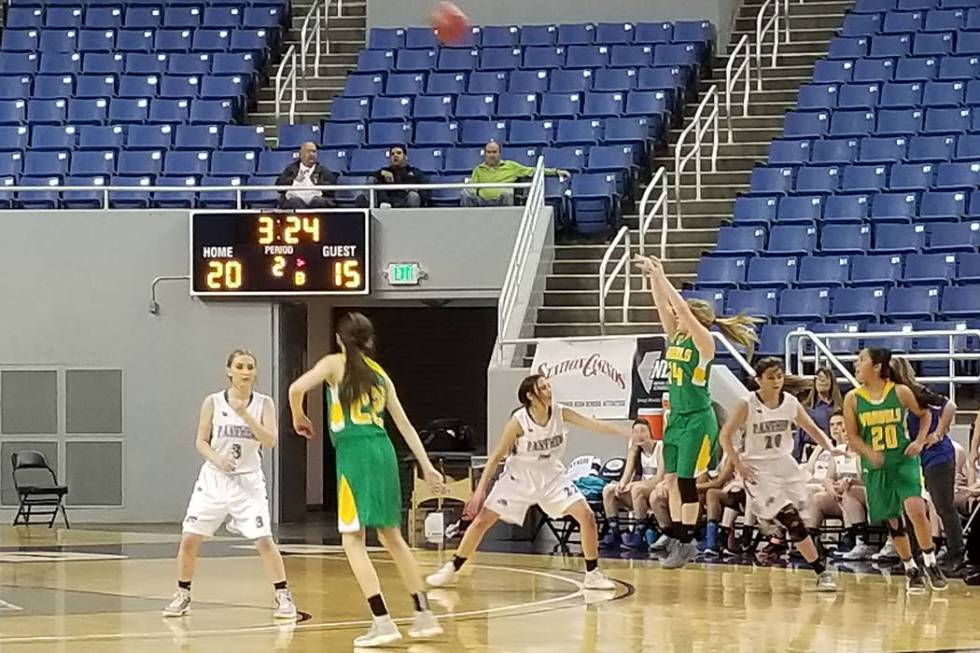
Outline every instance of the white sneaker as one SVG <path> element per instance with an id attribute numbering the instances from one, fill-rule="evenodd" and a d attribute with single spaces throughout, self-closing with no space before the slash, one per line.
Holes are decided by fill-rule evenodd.
<path id="1" fill-rule="evenodd" d="M 181 617 L 190 613 L 191 596 L 189 590 L 178 588 L 174 595 L 172 600 L 162 611 L 163 617 Z"/>
<path id="2" fill-rule="evenodd" d="M 371 627 L 368 632 L 361 636 L 356 638 L 353 643 L 355 647 L 367 648 L 384 646 L 401 640 L 402 636 L 397 627 L 389 615 L 379 618 L 375 618 Z"/>
<path id="3" fill-rule="evenodd" d="M 838 589 L 832 572 L 828 571 L 825 571 L 819 575 L 817 581 L 817 592 L 836 592 Z"/>
<path id="4" fill-rule="evenodd" d="M 875 551 L 874 547 L 866 543 L 859 539 L 853 548 L 842 555 L 840 559 L 847 561 L 866 560 L 870 558 L 874 555 Z"/>
<path id="5" fill-rule="evenodd" d="M 408 632 L 410 637 L 414 639 L 429 639 L 441 636 L 445 632 L 431 611 L 426 610 L 421 612 L 415 612 L 413 623 Z"/>
<path id="6" fill-rule="evenodd" d="M 457 580 L 457 572 L 452 562 L 447 562 L 434 573 L 426 577 L 426 582 L 433 587 L 443 587 L 456 584 Z"/>
<path id="7" fill-rule="evenodd" d="M 275 599 L 276 606 L 273 614 L 273 618 L 279 620 L 297 620 L 298 612 L 288 589 L 276 590 Z"/>
<path id="8" fill-rule="evenodd" d="M 615 590 L 616 586 L 614 582 L 607 577 L 598 569 L 586 572 L 583 587 L 587 590 Z"/>
<path id="9" fill-rule="evenodd" d="M 650 549 L 653 551 L 661 551 L 666 549 L 668 544 L 670 540 L 669 536 L 665 534 L 661 534 L 657 540 L 651 545 Z"/>
<path id="10" fill-rule="evenodd" d="M 877 562 L 883 560 L 898 559 L 899 557 L 890 537 L 883 547 L 876 553 L 871 556 L 872 560 Z"/>

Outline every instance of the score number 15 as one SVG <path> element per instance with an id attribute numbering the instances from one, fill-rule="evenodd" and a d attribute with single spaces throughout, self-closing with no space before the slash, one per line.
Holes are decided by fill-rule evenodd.
<path id="1" fill-rule="evenodd" d="M 335 262 L 333 266 L 334 280 L 334 286 L 337 288 L 356 289 L 361 287 L 362 283 L 362 276 L 359 267 L 359 260 L 348 259 Z"/>

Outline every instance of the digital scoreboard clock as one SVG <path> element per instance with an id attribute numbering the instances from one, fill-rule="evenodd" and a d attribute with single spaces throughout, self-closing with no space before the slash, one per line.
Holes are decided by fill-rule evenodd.
<path id="1" fill-rule="evenodd" d="M 195 211 L 190 214 L 191 272 L 191 295 L 205 296 L 357 295 L 369 293 L 369 216 L 367 210 L 313 210 L 300 212 L 280 210 L 239 210 L 235 211 Z"/>

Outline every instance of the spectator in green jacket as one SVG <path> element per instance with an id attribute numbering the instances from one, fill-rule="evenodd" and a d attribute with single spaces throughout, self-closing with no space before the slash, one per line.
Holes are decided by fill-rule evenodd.
<path id="1" fill-rule="evenodd" d="M 492 140 L 484 147 L 484 161 L 474 169 L 469 181 L 473 183 L 516 183 L 518 179 L 533 176 L 534 168 L 522 165 L 514 161 L 501 159 L 501 145 Z M 484 188 L 482 189 L 465 189 L 462 194 L 462 205 L 466 207 L 493 206 L 514 206 L 514 189 L 500 188 Z M 556 176 L 563 180 L 571 176 L 568 171 L 551 168 L 545 168 L 545 175 Z"/>

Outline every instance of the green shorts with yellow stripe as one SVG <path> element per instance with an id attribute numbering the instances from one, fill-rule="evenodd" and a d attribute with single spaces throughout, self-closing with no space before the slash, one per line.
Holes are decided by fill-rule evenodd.
<path id="1" fill-rule="evenodd" d="M 666 474 L 676 473 L 679 478 L 693 478 L 715 466 L 717 454 L 719 429 L 715 412 L 710 408 L 696 412 L 679 414 L 671 414 L 663 439 L 664 444 L 663 453 Z"/>

